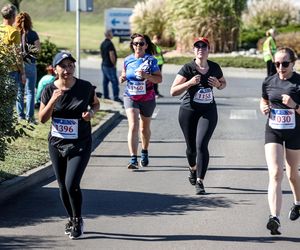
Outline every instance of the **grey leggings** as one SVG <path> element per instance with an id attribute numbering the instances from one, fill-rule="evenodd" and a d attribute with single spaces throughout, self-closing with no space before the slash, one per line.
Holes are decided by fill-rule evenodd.
<path id="1" fill-rule="evenodd" d="M 217 123 L 218 117 L 216 105 L 212 105 L 210 108 L 202 111 L 196 110 L 191 110 L 180 107 L 179 114 L 179 122 L 186 141 L 186 154 L 189 165 L 197 167 L 197 178 L 204 179 L 208 167 L 209 159 L 209 154 L 208 147 L 209 141 L 213 133 Z"/>
<path id="2" fill-rule="evenodd" d="M 80 152 L 71 156 L 62 157 L 56 147 L 52 146 L 49 142 L 49 152 L 52 163 L 53 168 L 56 176 L 59 187 L 60 192 L 60 196 L 64 206 L 70 218 L 71 217 L 81 217 L 82 197 L 80 186 L 80 182 L 84 172 L 89 160 L 91 152 L 91 143 L 87 143 L 83 151 Z"/>

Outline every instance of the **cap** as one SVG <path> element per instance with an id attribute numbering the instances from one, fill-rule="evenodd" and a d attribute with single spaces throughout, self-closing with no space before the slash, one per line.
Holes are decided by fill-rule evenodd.
<path id="1" fill-rule="evenodd" d="M 210 47 L 210 45 L 208 39 L 205 37 L 198 37 L 194 39 L 194 41 L 193 45 L 195 46 L 196 43 L 201 42 L 207 44 L 208 47 Z"/>
<path id="2" fill-rule="evenodd" d="M 74 62 L 76 62 L 76 61 L 70 53 L 66 52 L 60 52 L 58 53 L 54 56 L 52 66 L 54 67 L 64 60 L 65 59 L 69 59 Z"/>

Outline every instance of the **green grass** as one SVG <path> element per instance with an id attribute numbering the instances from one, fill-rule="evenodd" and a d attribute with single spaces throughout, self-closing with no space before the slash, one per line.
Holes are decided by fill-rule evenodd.
<path id="1" fill-rule="evenodd" d="M 4 162 L 0 160 L 0 182 L 14 177 L 22 174 L 26 172 L 31 169 L 33 169 L 46 163 L 49 161 L 48 148 L 48 143 L 47 139 L 50 127 L 50 121 L 44 124 L 39 123 L 38 125 L 33 127 L 26 125 L 28 124 L 21 125 L 28 135 L 19 138 L 12 143 L 8 145 L 8 149 L 6 157 Z M 92 126 L 96 126 L 100 121 L 106 114 L 106 112 L 101 111 L 96 113 L 92 121 Z"/>
<path id="2" fill-rule="evenodd" d="M 208 59 L 217 63 L 222 67 L 235 67 L 250 68 L 254 68 L 258 69 L 261 68 L 265 68 L 265 64 L 263 60 L 260 58 L 252 57 L 240 56 L 232 57 L 234 56 L 222 57 L 213 57 L 213 53 Z M 166 63 L 181 65 L 182 65 L 191 61 L 193 57 L 174 57 L 170 58 L 166 57 L 165 59 Z"/>

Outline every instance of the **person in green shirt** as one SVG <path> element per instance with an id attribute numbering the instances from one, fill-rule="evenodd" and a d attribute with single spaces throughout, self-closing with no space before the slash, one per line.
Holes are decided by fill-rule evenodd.
<path id="1" fill-rule="evenodd" d="M 270 76 L 277 73 L 274 63 L 274 56 L 277 50 L 275 39 L 275 37 L 277 33 L 275 29 L 270 29 L 266 31 L 266 35 L 267 37 L 263 44 L 263 51 L 264 61 L 266 62 L 267 70 L 267 76 Z"/>
<path id="2" fill-rule="evenodd" d="M 164 63 L 163 53 L 161 48 L 157 45 L 160 43 L 160 36 L 156 35 L 154 35 L 152 39 L 153 44 L 155 44 L 155 52 L 154 56 L 157 60 L 157 63 L 159 67 L 160 71 L 161 73 L 162 71 L 162 67 Z M 164 96 L 160 94 L 158 88 L 158 84 L 154 84 L 154 89 L 156 97 L 157 98 L 163 97 Z"/>

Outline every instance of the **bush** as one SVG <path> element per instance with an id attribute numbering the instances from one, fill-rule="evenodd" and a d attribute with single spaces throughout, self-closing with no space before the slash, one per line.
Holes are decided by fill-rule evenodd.
<path id="1" fill-rule="evenodd" d="M 53 43 L 51 43 L 48 39 L 43 42 L 41 42 L 41 50 L 37 58 L 37 84 L 41 77 L 45 75 L 46 71 L 45 70 L 47 66 L 47 65 L 52 64 L 52 61 L 54 56 L 58 51 L 58 47 Z"/>
<path id="2" fill-rule="evenodd" d="M 13 108 L 16 100 L 17 88 L 15 81 L 9 76 L 9 66 L 15 64 L 21 54 L 17 52 L 17 47 L 12 45 L 8 46 L 0 39 L 0 51 L 2 52 L 0 55 L 0 102 L 1 100 L 0 109 L 0 161 L 4 161 L 5 157 L 5 152 L 7 149 L 7 140 L 18 136 L 18 131 L 16 131 L 15 126 L 16 119 L 13 115 Z"/>

